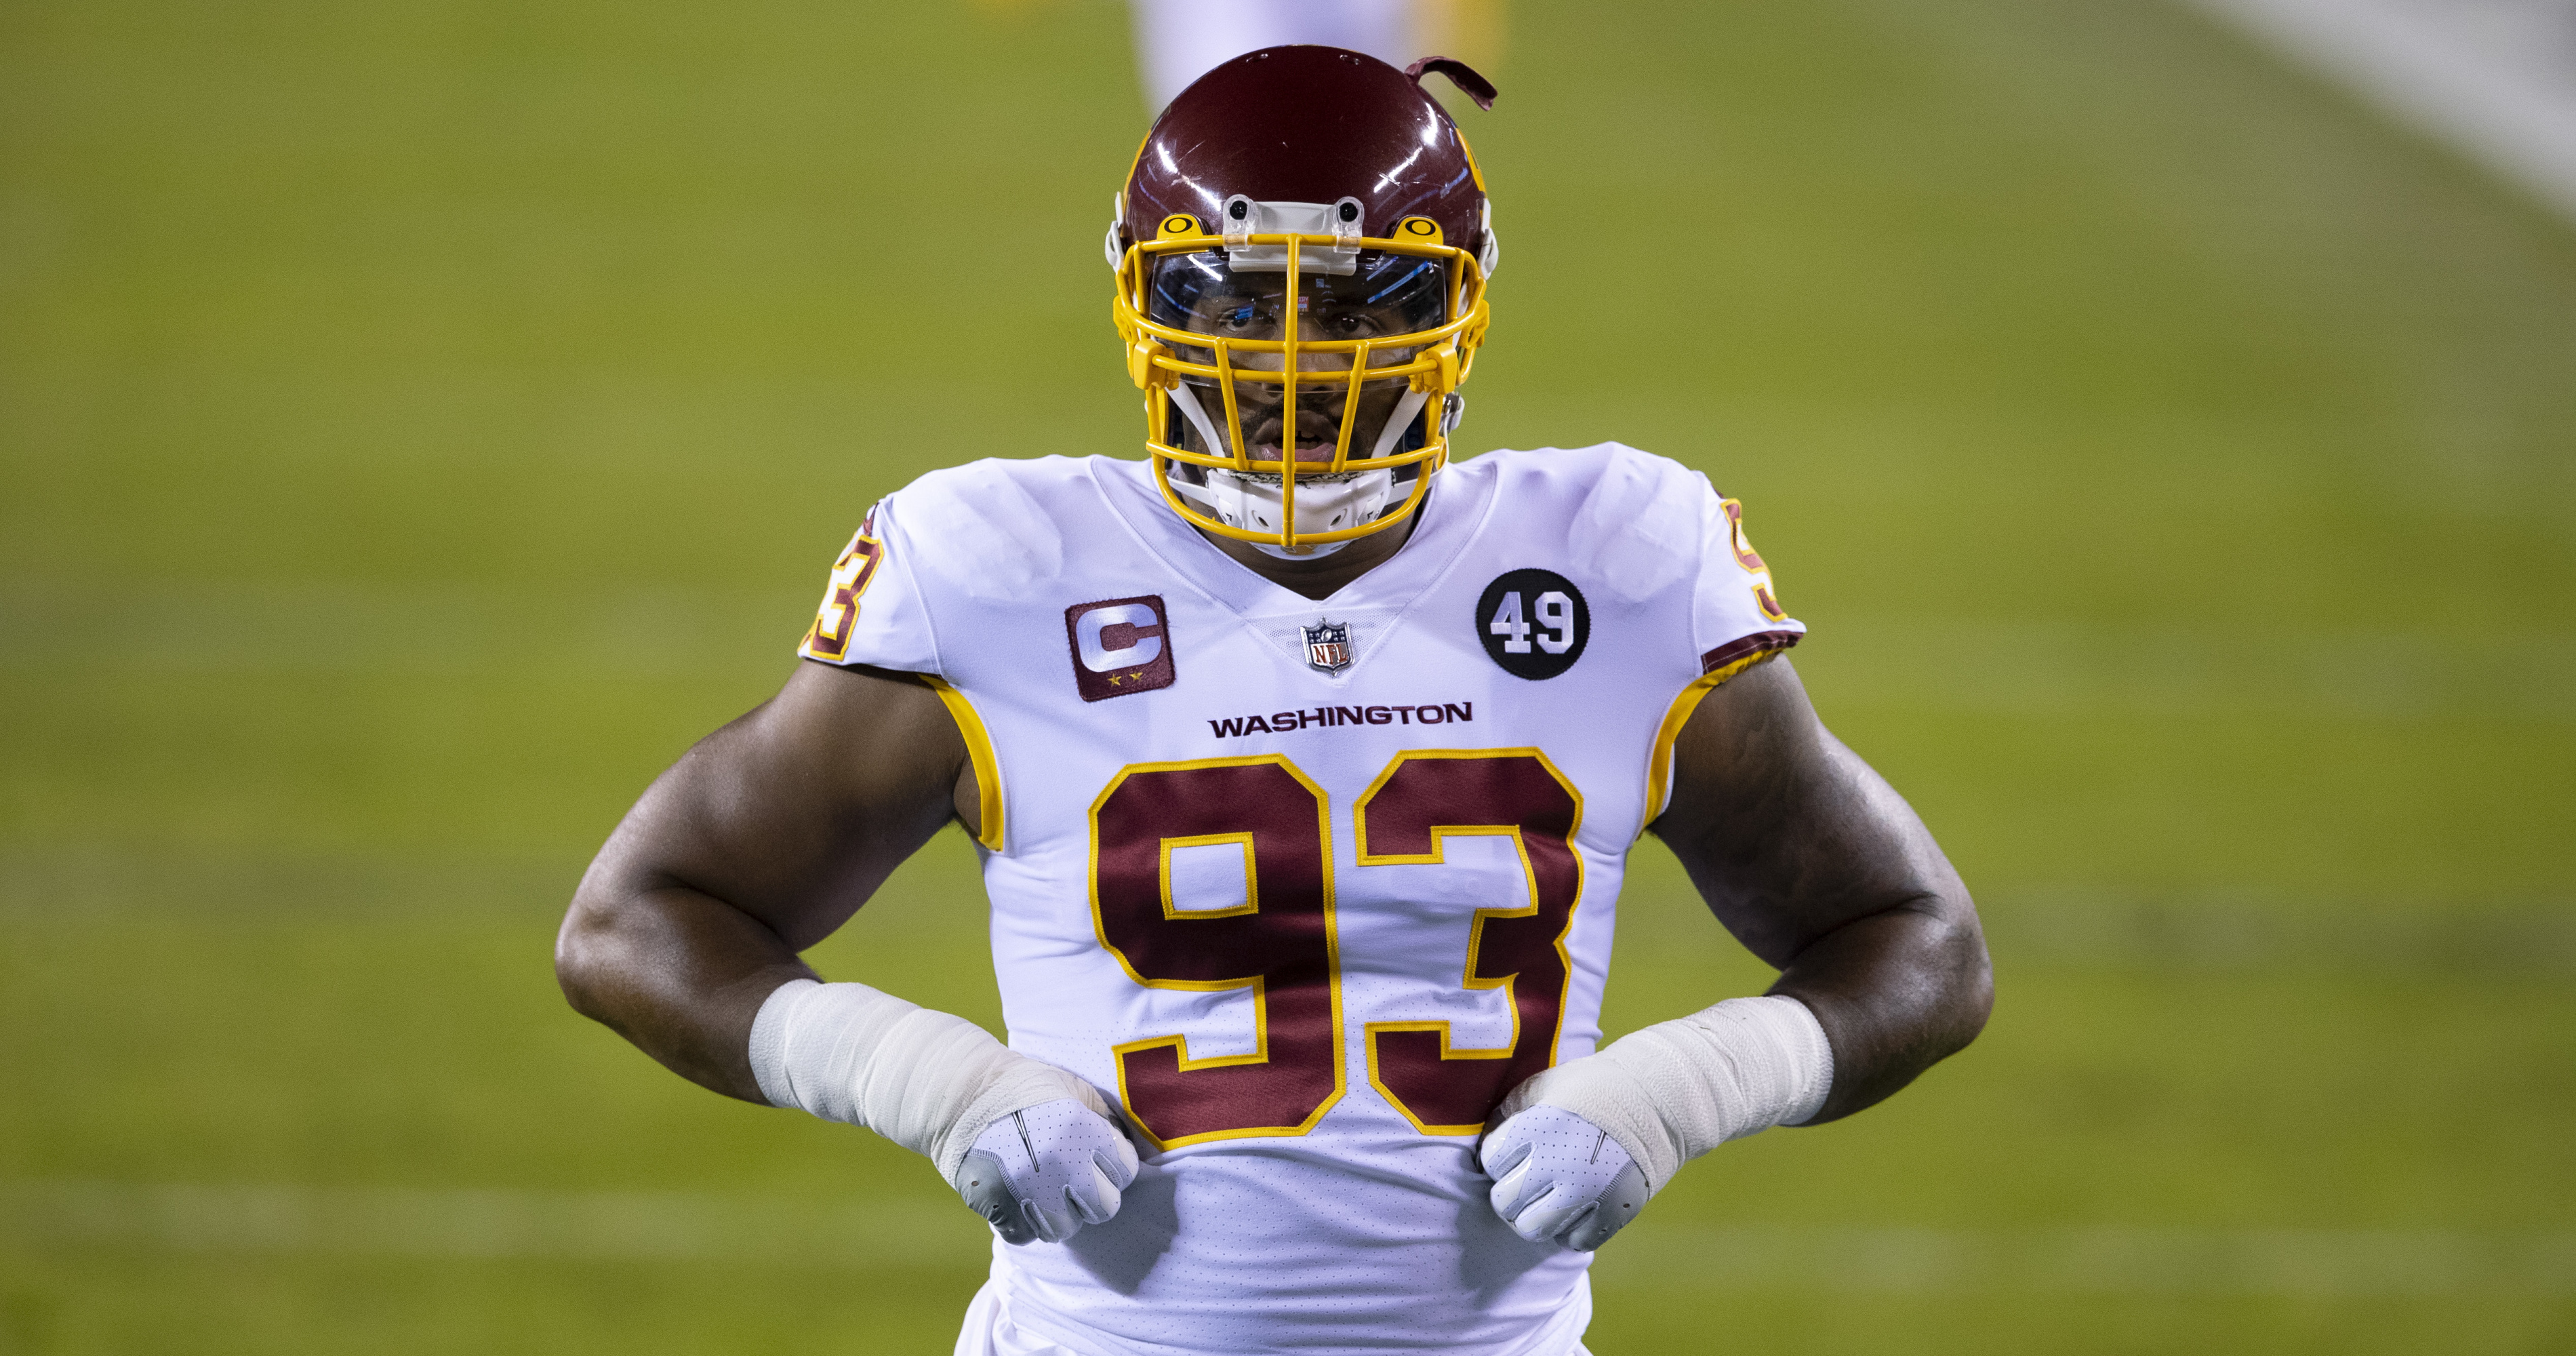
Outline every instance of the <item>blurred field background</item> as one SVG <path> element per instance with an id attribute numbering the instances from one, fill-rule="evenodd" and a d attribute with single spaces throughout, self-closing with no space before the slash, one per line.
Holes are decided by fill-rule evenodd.
<path id="1" fill-rule="evenodd" d="M 1100 0 L 918 5 L 22 0 L 0 7 L 0 1352 L 944 1352 L 981 1271 L 982 1229 L 917 1160 L 857 1132 L 700 1093 L 562 1006 L 547 964 L 558 911 L 592 850 L 653 772 L 781 682 L 828 563 L 868 501 L 929 468 L 984 455 L 1133 452 L 1133 408 L 1108 326 L 1102 214 L 1143 126 L 1123 8 Z M 1828 0 L 1800 5 L 1636 3 L 1512 6 L 1495 112 L 1462 114 L 1494 188 L 1506 255 L 1465 446 L 1631 442 L 1700 465 L 1736 495 L 1812 637 L 1796 660 L 1828 720 L 1914 799 L 1988 912 L 2002 1000 L 1983 1042 L 1859 1120 L 1734 1145 L 1692 1170 L 1599 1262 L 1594 1351 L 2576 1351 L 2576 229 L 2166 0 Z M 825 970 L 996 1022 L 970 851 L 950 833 L 815 958 Z M 1649 844 L 1628 900 L 1608 1020 L 1614 1033 L 1765 984 Z"/>

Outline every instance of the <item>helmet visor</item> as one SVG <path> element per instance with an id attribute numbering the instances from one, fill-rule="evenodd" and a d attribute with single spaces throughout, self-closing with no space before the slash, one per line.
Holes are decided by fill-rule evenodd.
<path id="1" fill-rule="evenodd" d="M 1376 456 L 1411 382 L 1405 374 L 1370 378 L 1364 372 L 1405 366 L 1426 347 L 1422 335 L 1451 319 L 1448 268 L 1436 258 L 1369 249 L 1337 261 L 1327 250 L 1302 251 L 1296 297 L 1288 295 L 1288 273 L 1273 249 L 1262 267 L 1238 266 L 1226 249 L 1166 254 L 1155 260 L 1147 289 L 1147 316 L 1157 324 L 1211 339 L 1205 348 L 1177 343 L 1175 357 L 1233 373 L 1231 398 L 1219 378 L 1185 374 L 1180 382 L 1199 417 L 1176 419 L 1175 444 L 1210 456 L 1233 457 L 1235 435 L 1250 462 L 1327 462 Z M 1417 445 L 1420 435 L 1399 431 L 1400 443 Z"/>

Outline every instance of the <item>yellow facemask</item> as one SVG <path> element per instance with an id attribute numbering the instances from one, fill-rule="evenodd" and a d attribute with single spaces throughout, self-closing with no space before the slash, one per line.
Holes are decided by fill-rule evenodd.
<path id="1" fill-rule="evenodd" d="M 1457 397 L 1489 322 L 1486 288 L 1492 260 L 1446 244 L 1438 224 L 1424 215 L 1402 218 L 1388 239 L 1356 235 L 1357 204 L 1259 203 L 1240 197 L 1228 200 L 1221 231 L 1184 212 L 1163 218 L 1157 235 L 1114 255 L 1118 284 L 1113 309 L 1132 381 L 1144 392 L 1149 454 L 1158 486 L 1175 512 L 1203 531 L 1297 557 L 1385 529 L 1414 513 L 1448 454 L 1448 436 L 1463 402 Z"/>

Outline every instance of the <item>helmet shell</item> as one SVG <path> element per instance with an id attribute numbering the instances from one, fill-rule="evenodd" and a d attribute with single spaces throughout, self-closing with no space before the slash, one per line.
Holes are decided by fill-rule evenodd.
<path id="1" fill-rule="evenodd" d="M 1223 230 L 1219 216 L 1226 199 L 1239 194 L 1263 202 L 1331 203 L 1350 196 L 1362 205 L 1361 235 L 1387 238 L 1404 217 L 1425 216 L 1439 225 L 1446 244 L 1482 255 L 1487 197 L 1471 152 L 1447 111 L 1407 73 L 1365 54 L 1327 46 L 1287 45 L 1252 51 L 1215 67 L 1173 100 L 1148 132 L 1121 198 L 1120 247 L 1156 238 L 1160 222 L 1174 213 L 1192 214 L 1211 233 Z"/>

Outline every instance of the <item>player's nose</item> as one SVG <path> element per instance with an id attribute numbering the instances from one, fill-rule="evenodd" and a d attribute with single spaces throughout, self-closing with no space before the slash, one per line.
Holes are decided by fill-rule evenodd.
<path id="1" fill-rule="evenodd" d="M 1312 372 L 1331 371 L 1340 372 L 1349 370 L 1352 364 L 1353 353 L 1341 351 L 1318 351 L 1301 349 L 1297 356 L 1299 370 Z M 1336 337 L 1328 333 L 1320 321 L 1311 315 L 1300 315 L 1297 339 L 1302 343 L 1327 341 Z"/>

